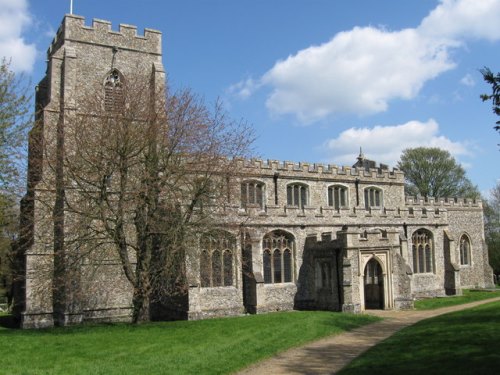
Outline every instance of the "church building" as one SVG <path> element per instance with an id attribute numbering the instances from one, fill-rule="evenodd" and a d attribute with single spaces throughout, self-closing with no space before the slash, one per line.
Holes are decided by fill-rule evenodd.
<path id="1" fill-rule="evenodd" d="M 368 160 L 361 152 L 353 167 L 270 160 L 238 160 L 237 192 L 226 220 L 236 223 L 216 236 L 201 236 L 185 260 L 187 287 L 183 306 L 166 307 L 163 315 L 167 318 L 195 319 L 296 309 L 327 310 L 360 313 L 367 309 L 412 309 L 414 299 L 459 294 L 463 288 L 483 288 L 494 284 L 484 237 L 482 201 L 453 198 L 434 198 L 422 199 L 405 196 L 403 172 Z M 78 103 L 96 88 L 119 91 L 121 81 L 139 71 L 150 81 L 160 85 L 166 81 L 162 63 L 161 32 L 149 28 L 139 35 L 135 26 L 121 24 L 115 32 L 110 22 L 94 19 L 90 27 L 81 16 L 66 15 L 47 53 L 48 60 L 47 73 L 38 86 L 36 94 L 37 122 L 30 135 L 27 195 L 22 201 L 21 238 L 23 280 L 17 293 L 20 301 L 17 311 L 23 328 L 34 328 L 94 321 L 114 321 L 131 319 L 132 290 L 117 259 L 107 259 L 91 272 L 89 264 L 83 264 L 80 273 L 72 275 L 65 288 L 54 288 L 60 282 L 55 271 L 64 266 L 68 259 L 58 260 L 54 255 L 60 247 L 71 246 L 71 225 L 79 225 L 69 216 L 64 217 L 65 205 L 71 194 L 78 194 L 77 189 L 59 195 L 70 179 L 61 168 L 49 166 L 55 155 L 71 148 L 66 135 L 74 131 L 72 120 L 78 110 Z M 60 290 L 68 296 L 66 305 L 58 305 Z M 58 238 L 58 220 L 63 220 L 64 238 Z M 79 291 L 78 302 L 71 297 L 76 284 Z"/>

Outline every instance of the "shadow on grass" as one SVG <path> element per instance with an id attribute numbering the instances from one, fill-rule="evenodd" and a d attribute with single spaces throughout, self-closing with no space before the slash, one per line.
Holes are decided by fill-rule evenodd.
<path id="1" fill-rule="evenodd" d="M 380 344 L 374 347 L 355 360 L 346 368 L 340 372 L 341 375 L 362 374 L 407 374 L 485 374 L 496 373 L 500 367 L 500 353 L 498 349 L 500 342 L 500 301 L 472 309 L 445 315 L 423 321 L 402 330 Z"/>

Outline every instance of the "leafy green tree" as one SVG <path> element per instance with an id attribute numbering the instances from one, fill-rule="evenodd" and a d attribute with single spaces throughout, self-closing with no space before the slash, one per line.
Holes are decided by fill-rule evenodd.
<path id="1" fill-rule="evenodd" d="M 485 201 L 485 228 L 486 242 L 488 246 L 489 258 L 490 265 L 491 265 L 495 274 L 500 276 L 500 183 L 499 181 L 490 193 L 490 198 Z"/>
<path id="2" fill-rule="evenodd" d="M 478 189 L 467 177 L 465 171 L 447 151 L 437 148 L 418 147 L 404 150 L 398 163 L 398 168 L 402 170 L 405 174 L 406 183 L 405 190 L 408 195 L 420 195 L 424 197 L 450 197 L 479 198 L 480 196 Z"/>
<path id="3" fill-rule="evenodd" d="M 482 74 L 485 81 L 492 86 L 492 94 L 483 94 L 480 96 L 483 101 L 487 101 L 492 100 L 492 108 L 494 113 L 498 116 L 500 116 L 500 73 L 494 74 L 489 68 L 485 67 L 479 71 L 482 73 Z M 500 131 L 500 120 L 496 121 L 496 125 L 494 128 L 495 130 Z"/>

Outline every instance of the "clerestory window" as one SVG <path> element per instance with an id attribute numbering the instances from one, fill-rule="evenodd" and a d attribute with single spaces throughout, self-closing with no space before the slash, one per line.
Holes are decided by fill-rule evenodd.
<path id="1" fill-rule="evenodd" d="M 241 205 L 244 209 L 249 205 L 256 205 L 263 209 L 264 203 L 265 199 L 264 198 L 265 188 L 264 183 L 256 181 L 244 181 L 241 185 Z"/>
<path id="2" fill-rule="evenodd" d="M 383 199 L 382 190 L 374 187 L 364 188 L 365 209 L 372 208 L 381 208 L 383 205 Z"/>
<path id="3" fill-rule="evenodd" d="M 336 185 L 328 187 L 328 205 L 336 209 L 345 208 L 348 206 L 347 201 L 348 203 L 347 188 L 344 186 L 339 185 Z"/>
<path id="4" fill-rule="evenodd" d="M 307 185 L 295 183 L 296 184 L 289 184 L 287 187 L 287 205 L 302 208 L 308 204 L 309 196 L 308 186 Z"/>

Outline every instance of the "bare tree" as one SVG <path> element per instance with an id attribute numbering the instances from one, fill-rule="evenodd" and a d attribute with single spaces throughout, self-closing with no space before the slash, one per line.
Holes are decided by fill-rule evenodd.
<path id="1" fill-rule="evenodd" d="M 53 156 L 51 164 L 55 180 L 56 194 L 54 209 L 54 278 L 61 288 L 54 294 L 54 303 L 67 297 L 69 291 L 77 289 L 79 264 L 86 258 L 111 253 L 118 257 L 125 276 L 133 288 L 133 323 L 151 319 L 150 304 L 182 291 L 186 286 L 184 262 L 186 247 L 200 232 L 207 232 L 216 226 L 224 226 L 223 217 L 219 214 L 230 197 L 236 169 L 236 158 L 249 156 L 253 135 L 251 128 L 244 123 L 230 120 L 218 102 L 211 111 L 200 98 L 188 90 L 172 93 L 162 86 L 158 87 L 151 83 L 143 84 L 143 77 L 133 77 L 103 91 L 102 95 L 82 98 L 83 105 L 73 113 L 68 113 L 73 125 L 64 130 L 64 151 Z"/>

